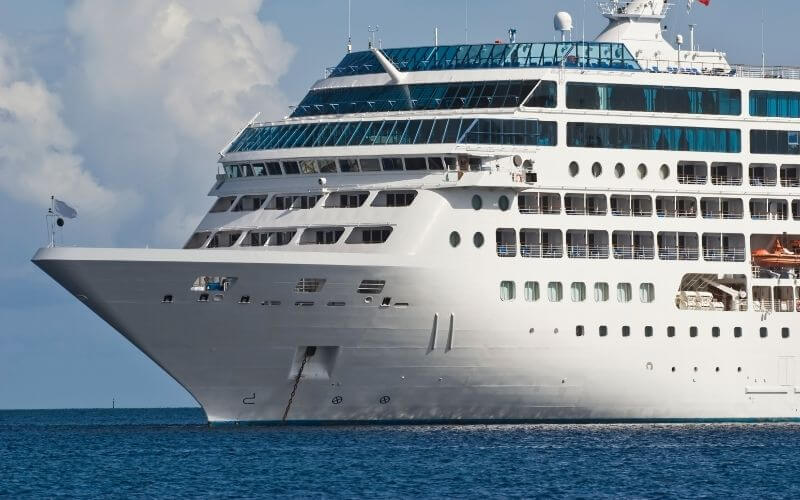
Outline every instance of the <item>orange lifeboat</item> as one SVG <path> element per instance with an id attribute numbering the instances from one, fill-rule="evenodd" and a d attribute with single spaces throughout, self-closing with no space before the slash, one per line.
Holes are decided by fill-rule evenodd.
<path id="1" fill-rule="evenodd" d="M 778 238 L 776 238 L 771 251 L 764 249 L 757 249 L 751 252 L 753 263 L 762 267 L 767 267 L 771 268 L 778 267 L 800 267 L 800 240 L 792 240 L 791 245 L 793 251 L 789 251 L 783 247 Z"/>

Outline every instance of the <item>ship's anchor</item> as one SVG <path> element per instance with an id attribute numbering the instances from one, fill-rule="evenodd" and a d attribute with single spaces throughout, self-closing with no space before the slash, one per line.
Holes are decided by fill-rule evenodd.
<path id="1" fill-rule="evenodd" d="M 292 391 L 286 407 L 282 417 L 282 422 L 286 421 L 290 409 L 305 366 L 309 358 L 314 355 L 316 351 L 316 347 L 312 346 L 308 346 L 305 351 L 304 356 L 295 379 Z"/>
<path id="2" fill-rule="evenodd" d="M 243 398 L 242 403 L 242 404 L 247 405 L 253 405 L 256 397 L 255 393 L 253 393 L 252 396 L 247 396 Z"/>

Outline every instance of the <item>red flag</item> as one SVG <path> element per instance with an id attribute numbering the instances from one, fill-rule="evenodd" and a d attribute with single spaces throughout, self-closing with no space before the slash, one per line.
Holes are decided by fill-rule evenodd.
<path id="1" fill-rule="evenodd" d="M 707 6 L 711 5 L 710 4 L 710 0 L 697 0 L 701 3 Z"/>

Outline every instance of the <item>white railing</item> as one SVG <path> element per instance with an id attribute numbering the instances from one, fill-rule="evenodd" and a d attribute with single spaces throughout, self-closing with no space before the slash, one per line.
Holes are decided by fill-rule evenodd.
<path id="1" fill-rule="evenodd" d="M 561 246 L 549 245 L 528 245 L 524 244 L 520 246 L 520 253 L 523 258 L 562 258 L 563 254 L 563 249 Z"/>
<path id="2" fill-rule="evenodd" d="M 660 260 L 698 260 L 699 256 L 699 252 L 698 249 L 684 248 L 678 248 L 673 247 L 669 248 L 660 248 L 658 252 Z"/>
<path id="3" fill-rule="evenodd" d="M 613 250 L 614 258 L 620 260 L 653 260 L 655 253 L 654 248 L 650 247 L 645 247 L 623 246 L 616 245 Z"/>
<path id="4" fill-rule="evenodd" d="M 707 176 L 689 175 L 680 175 L 677 177 L 679 184 L 699 185 L 703 185 L 707 183 Z"/>
<path id="5" fill-rule="evenodd" d="M 497 244 L 497 255 L 501 257 L 516 257 L 516 244 Z"/>
<path id="6" fill-rule="evenodd" d="M 607 246 L 588 246 L 583 245 L 579 246 L 567 246 L 568 257 L 578 259 L 607 259 L 609 256 L 609 251 Z"/>
<path id="7" fill-rule="evenodd" d="M 800 179 L 781 179 L 781 186 L 784 187 L 800 187 Z"/>
<path id="8" fill-rule="evenodd" d="M 713 177 L 712 175 L 712 184 L 716 185 L 731 186 L 738 186 L 742 184 L 742 177 L 727 176 L 723 176 Z"/>
<path id="9" fill-rule="evenodd" d="M 528 214 L 551 215 L 560 215 L 560 208 L 551 208 L 529 207 L 524 207 L 520 206 L 519 211 L 523 214 Z"/>
<path id="10" fill-rule="evenodd" d="M 743 212 L 718 211 L 708 210 L 703 210 L 702 214 L 703 218 L 708 219 L 743 219 Z"/>
<path id="11" fill-rule="evenodd" d="M 706 248 L 703 250 L 704 260 L 708 261 L 725 262 L 744 262 L 745 258 L 745 250 L 742 248 L 729 249 L 713 248 Z"/>

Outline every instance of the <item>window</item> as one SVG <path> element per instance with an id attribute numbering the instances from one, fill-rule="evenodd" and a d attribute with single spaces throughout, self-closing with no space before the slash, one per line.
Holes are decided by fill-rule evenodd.
<path id="1" fill-rule="evenodd" d="M 301 245 L 315 244 L 318 245 L 328 245 L 337 243 L 344 232 L 344 228 L 338 227 L 332 227 L 330 228 L 310 228 L 305 230 L 302 235 L 300 242 Z"/>
<path id="2" fill-rule="evenodd" d="M 790 337 L 790 331 L 788 327 L 783 327 L 781 331 L 781 337 L 785 339 Z"/>
<path id="3" fill-rule="evenodd" d="M 430 170 L 438 170 L 440 171 L 445 169 L 444 167 L 444 163 L 441 157 L 429 157 L 428 160 L 428 165 Z"/>
<path id="4" fill-rule="evenodd" d="M 270 162 L 266 163 L 266 169 L 269 175 L 273 176 L 274 175 L 282 175 L 282 173 L 281 166 L 279 162 Z"/>
<path id="5" fill-rule="evenodd" d="M 381 163 L 382 161 L 383 171 L 403 171 L 403 165 L 402 158 L 382 158 Z"/>
<path id="6" fill-rule="evenodd" d="M 567 107 L 571 109 L 582 109 L 643 112 L 700 114 L 715 115 L 741 115 L 741 94 L 739 90 L 729 89 L 631 85 L 624 84 L 586 83 L 568 82 L 567 87 Z"/>
<path id="7" fill-rule="evenodd" d="M 392 232 L 392 228 L 387 226 L 383 226 L 379 227 L 356 227 L 347 239 L 346 244 L 380 244 L 386 242 Z"/>
<path id="8" fill-rule="evenodd" d="M 584 335 L 584 326 L 582 325 L 577 325 L 576 328 L 576 336 L 581 337 Z"/>
<path id="9" fill-rule="evenodd" d="M 473 242 L 476 248 L 481 248 L 483 245 L 485 241 L 483 234 L 480 232 L 476 232 L 473 237 Z"/>
<path id="10" fill-rule="evenodd" d="M 454 248 L 459 246 L 461 239 L 459 233 L 455 231 L 454 231 L 452 232 L 451 232 L 449 237 L 450 245 Z"/>
<path id="11" fill-rule="evenodd" d="M 317 160 L 318 168 L 320 173 L 336 173 L 337 169 L 336 160 L 334 159 L 323 159 Z"/>
<path id="12" fill-rule="evenodd" d="M 373 158 L 365 158 L 359 160 L 360 165 L 362 172 L 371 172 L 380 171 L 380 160 Z"/>
<path id="13" fill-rule="evenodd" d="M 498 205 L 501 211 L 506 211 L 510 208 L 510 203 L 509 198 L 505 195 L 501 195 L 498 201 Z"/>
<path id="14" fill-rule="evenodd" d="M 518 107 L 527 96 L 536 88 L 533 96 L 525 102 L 525 106 L 548 107 L 555 107 L 556 82 L 541 82 L 534 80 L 514 80 L 512 81 L 492 81 L 422 84 L 346 87 L 311 90 L 294 110 L 291 116 L 298 117 L 334 114 L 421 110 L 433 110 Z M 406 141 L 413 142 L 416 130 L 406 133 Z"/>
<path id="15" fill-rule="evenodd" d="M 561 302 L 563 298 L 563 287 L 562 283 L 558 282 L 549 282 L 548 285 L 548 298 L 550 302 Z"/>
<path id="16" fill-rule="evenodd" d="M 299 165 L 297 161 L 287 161 L 282 163 L 284 171 L 287 175 L 296 174 L 300 173 Z"/>
<path id="17" fill-rule="evenodd" d="M 472 197 L 471 203 L 474 210 L 480 210 L 482 207 L 482 199 L 480 195 L 476 194 Z"/>
<path id="18" fill-rule="evenodd" d="M 717 338 L 720 337 L 720 329 L 718 326 L 714 326 L 713 328 L 712 326 L 712 336 L 713 338 Z"/>
<path id="19" fill-rule="evenodd" d="M 665 164 L 661 166 L 659 170 L 659 174 L 662 180 L 666 180 L 668 178 L 670 174 L 670 170 L 668 165 Z"/>
<path id="20" fill-rule="evenodd" d="M 501 68 L 508 67 L 522 68 L 541 67 L 599 68 L 641 70 L 640 66 L 624 44 L 615 43 L 583 42 L 579 45 L 571 45 L 563 46 L 556 42 L 541 43 L 483 44 L 421 47 L 410 49 L 405 48 L 383 49 L 384 54 L 399 67 L 407 71 L 427 71 L 461 69 Z M 385 73 L 374 55 L 369 51 L 347 53 L 336 67 L 332 69 L 329 76 L 333 77 L 364 74 Z M 553 82 L 543 82 L 541 86 Z"/>
<path id="21" fill-rule="evenodd" d="M 637 174 L 639 179 L 644 179 L 647 175 L 647 166 L 644 164 L 640 164 L 637 168 Z"/>
<path id="22" fill-rule="evenodd" d="M 568 170 L 569 174 L 571 177 L 575 177 L 578 175 L 579 171 L 579 166 L 577 162 L 571 162 L 569 165 Z"/>
<path id="23" fill-rule="evenodd" d="M 317 168 L 317 164 L 316 160 L 302 160 L 299 162 L 300 172 L 303 174 L 313 174 L 318 172 Z"/>
<path id="24" fill-rule="evenodd" d="M 632 288 L 630 283 L 619 283 L 617 286 L 617 296 L 618 302 L 623 303 L 627 303 L 631 301 L 632 297 Z"/>
<path id="25" fill-rule="evenodd" d="M 446 143 L 545 146 L 555 146 L 557 142 L 557 123 L 552 121 L 474 118 L 441 118 L 434 120 L 394 120 L 362 122 L 315 123 L 300 125 L 249 126 L 225 153 L 309 147 L 392 145 L 397 144 L 441 144 Z M 320 172 L 319 168 L 335 169 L 335 164 L 326 163 L 318 164 L 317 160 L 283 162 L 285 174 L 309 174 Z M 360 160 L 361 171 L 377 171 L 381 162 L 384 170 L 394 171 L 403 170 L 402 158 L 384 158 L 382 162 L 372 159 Z M 252 173 L 250 166 L 226 165 L 225 169 L 228 177 L 242 177 Z M 334 133 L 330 133 L 332 127 L 336 127 Z M 422 163 L 412 163 L 418 167 Z"/>
<path id="26" fill-rule="evenodd" d="M 419 158 L 405 158 L 405 166 L 406 170 L 412 171 L 425 170 L 427 169 L 426 159 L 423 157 Z"/>
<path id="27" fill-rule="evenodd" d="M 608 329 L 606 325 L 603 325 L 599 326 L 599 336 L 602 337 L 606 337 L 608 333 Z"/>
<path id="28" fill-rule="evenodd" d="M 354 159 L 339 159 L 339 168 L 342 173 L 360 172 L 358 160 Z"/>
<path id="29" fill-rule="evenodd" d="M 669 326 L 667 329 L 667 336 L 671 338 L 676 336 L 675 335 L 676 330 L 674 326 Z"/>
<path id="30" fill-rule="evenodd" d="M 501 301 L 513 301 L 515 298 L 515 283 L 512 281 L 502 281 L 500 284 L 500 295 Z"/>
<path id="31" fill-rule="evenodd" d="M 651 303 L 655 300 L 655 295 L 654 284 L 650 283 L 642 283 L 640 286 L 640 299 L 642 303 Z"/>
<path id="32" fill-rule="evenodd" d="M 268 197 L 265 195 L 258 195 L 252 196 L 242 196 L 235 206 L 232 211 L 237 212 L 254 211 L 260 209 Z"/>
<path id="33" fill-rule="evenodd" d="M 184 245 L 183 249 L 197 249 L 202 247 L 209 238 L 211 234 L 210 232 L 197 232 L 192 235 L 188 242 Z"/>
<path id="34" fill-rule="evenodd" d="M 653 327 L 651 326 L 645 326 L 644 332 L 646 338 L 649 338 L 653 336 Z"/>
<path id="35" fill-rule="evenodd" d="M 621 163 L 617 163 L 614 170 L 615 176 L 616 178 L 620 178 L 624 176 L 625 172 L 625 168 L 623 164 Z"/>
<path id="36" fill-rule="evenodd" d="M 749 100 L 750 116 L 790 118 L 800 118 L 800 93 L 794 92 L 764 91 L 750 91 Z"/>
<path id="37" fill-rule="evenodd" d="M 335 195 L 330 196 L 336 203 L 332 206 L 340 208 L 357 208 L 363 205 L 368 197 L 369 193 L 365 192 L 352 192 L 350 193 L 342 193 Z"/>
<path id="38" fill-rule="evenodd" d="M 597 178 L 598 177 L 602 174 L 602 166 L 599 162 L 595 162 L 592 166 L 591 170 L 593 177 Z"/>
<path id="39" fill-rule="evenodd" d="M 690 337 L 694 338 L 698 336 L 698 327 L 694 326 L 693 326 L 691 327 L 690 328 Z"/>
<path id="40" fill-rule="evenodd" d="M 599 282 L 594 284 L 594 298 L 595 302 L 607 302 L 609 299 L 609 287 L 608 283 Z"/>
<path id="41" fill-rule="evenodd" d="M 622 329 L 622 336 L 625 337 L 630 337 L 630 326 L 623 326 Z"/>
<path id="42" fill-rule="evenodd" d="M 771 154 L 800 155 L 800 132 L 796 131 L 768 130 L 751 130 L 750 134 L 751 140 L 751 153 L 758 154 Z"/>
<path id="43" fill-rule="evenodd" d="M 233 204 L 236 199 L 236 196 L 228 196 L 219 198 L 214 204 L 210 210 L 210 213 L 215 213 L 226 212 Z"/>
<path id="44" fill-rule="evenodd" d="M 571 286 L 571 297 L 573 302 L 584 302 L 586 299 L 586 287 L 585 283 L 579 282 L 573 282 Z"/>
<path id="45" fill-rule="evenodd" d="M 239 238 L 242 233 L 241 231 L 221 231 L 214 234 L 209 243 L 207 248 L 223 248 L 232 247 L 237 242 Z"/>
<path id="46" fill-rule="evenodd" d="M 762 338 L 766 338 L 768 333 L 767 328 L 765 327 L 761 327 L 759 331 L 760 337 Z"/>
<path id="47" fill-rule="evenodd" d="M 357 290 L 357 293 L 361 294 L 365 294 L 376 295 L 382 293 L 385 285 L 385 280 L 370 280 L 366 279 L 361 281 Z"/>
<path id="48" fill-rule="evenodd" d="M 417 191 L 380 191 L 372 202 L 372 207 L 407 207 L 413 202 L 417 194 Z"/>
<path id="49" fill-rule="evenodd" d="M 539 282 L 527 281 L 524 286 L 525 300 L 529 302 L 534 302 L 539 300 L 540 297 Z"/>
<path id="50" fill-rule="evenodd" d="M 320 291 L 324 285 L 326 281 L 325 279 L 313 278 L 301 278 L 297 283 L 295 287 L 295 293 L 315 293 Z"/>
<path id="51" fill-rule="evenodd" d="M 568 123 L 567 134 L 567 144 L 572 147 L 648 150 L 741 153 L 741 131 L 736 129 L 702 128 L 647 125 L 589 123 Z"/>
<path id="52" fill-rule="evenodd" d="M 742 337 L 742 328 L 740 327 L 735 327 L 734 330 L 734 336 L 735 338 L 739 338 Z"/>

